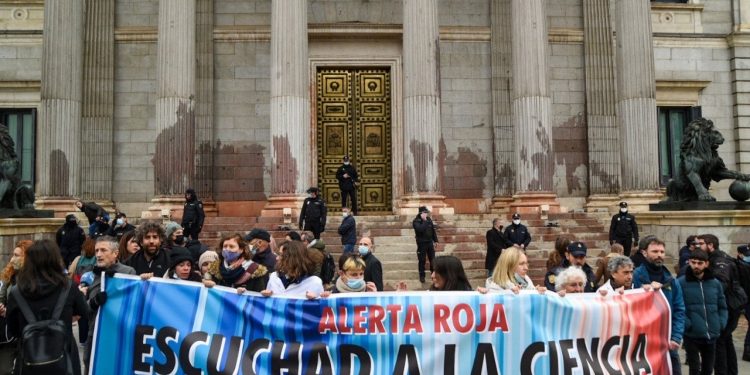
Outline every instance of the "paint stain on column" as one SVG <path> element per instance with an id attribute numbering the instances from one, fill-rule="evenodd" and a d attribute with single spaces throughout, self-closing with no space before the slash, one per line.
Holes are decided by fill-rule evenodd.
<path id="1" fill-rule="evenodd" d="M 413 174 L 409 180 L 411 183 L 406 188 L 411 187 L 412 192 L 434 192 L 437 187 L 435 185 L 435 181 L 438 176 L 430 175 L 430 167 L 433 166 L 435 154 L 431 146 L 425 142 L 420 142 L 416 140 L 412 140 L 409 147 L 414 163 L 414 169 Z"/>
<path id="2" fill-rule="evenodd" d="M 277 194 L 292 194 L 296 193 L 297 187 L 297 181 L 299 177 L 299 172 L 296 159 L 293 155 L 290 146 L 289 141 L 286 136 L 273 136 L 273 150 L 275 163 L 272 168 L 272 193 Z"/>
<path id="3" fill-rule="evenodd" d="M 56 149 L 51 152 L 49 156 L 49 176 L 50 190 L 49 192 L 50 196 L 54 196 L 65 197 L 70 196 L 69 183 L 69 164 L 66 155 L 62 150 Z"/>
<path id="4" fill-rule="evenodd" d="M 161 131 L 156 140 L 156 148 L 152 163 L 154 167 L 154 182 L 157 195 L 183 195 L 186 188 L 191 187 L 194 181 L 195 165 L 195 114 L 187 100 L 178 104 L 177 113 L 177 119 L 175 124 Z"/>

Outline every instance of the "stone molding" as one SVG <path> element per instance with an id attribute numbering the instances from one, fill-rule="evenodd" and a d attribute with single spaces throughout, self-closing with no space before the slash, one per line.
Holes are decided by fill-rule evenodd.
<path id="1" fill-rule="evenodd" d="M 40 100 L 41 81 L 0 81 L 0 107 L 13 108 L 19 108 L 23 107 L 28 108 L 39 108 Z"/>
<path id="2" fill-rule="evenodd" d="M 656 98 L 657 106 L 698 106 L 701 91 L 707 87 L 712 81 L 700 80 L 664 80 L 656 79 Z"/>
<path id="3" fill-rule="evenodd" d="M 692 1 L 688 4 L 676 3 L 651 3 L 651 20 L 653 32 L 658 33 L 703 33 L 702 20 L 702 13 L 705 5 L 696 3 Z"/>

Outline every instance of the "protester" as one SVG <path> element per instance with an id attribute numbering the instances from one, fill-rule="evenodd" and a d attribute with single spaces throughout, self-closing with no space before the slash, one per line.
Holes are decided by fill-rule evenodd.
<path id="1" fill-rule="evenodd" d="M 645 255 L 646 248 L 651 241 L 657 237 L 652 235 L 648 235 L 642 239 L 638 243 L 638 250 L 632 255 L 630 257 L 634 264 L 634 267 L 637 268 L 643 264 L 647 262 Z"/>
<path id="2" fill-rule="evenodd" d="M 519 213 L 514 213 L 512 216 L 512 220 L 511 225 L 506 227 L 504 233 L 506 238 L 514 245 L 520 248 L 525 250 L 529 245 L 531 241 L 531 237 L 529 232 L 526 226 L 521 223 L 521 217 Z"/>
<path id="3" fill-rule="evenodd" d="M 252 255 L 252 260 L 256 263 L 263 265 L 269 273 L 274 271 L 277 262 L 277 258 L 271 248 L 271 241 L 272 239 L 269 232 L 259 228 L 255 228 L 245 237 L 245 241 L 249 244 L 249 250 Z"/>
<path id="4" fill-rule="evenodd" d="M 628 203 L 624 201 L 619 203 L 619 212 L 612 217 L 609 232 L 609 238 L 610 244 L 619 243 L 624 247 L 624 256 L 630 256 L 632 249 L 634 243 L 638 243 L 639 239 L 638 228 L 635 217 L 632 214 L 628 213 Z"/>
<path id="5" fill-rule="evenodd" d="M 289 231 L 285 237 L 286 240 L 289 241 L 302 241 L 301 237 L 299 233 L 295 231 Z"/>
<path id="6" fill-rule="evenodd" d="M 576 266 L 572 266 L 563 270 L 557 275 L 557 279 L 555 285 L 555 291 L 561 296 L 572 293 L 584 293 L 587 282 L 587 275 L 582 269 Z"/>
<path id="7" fill-rule="evenodd" d="M 492 273 L 492 277 L 487 278 L 485 287 L 479 287 L 478 290 L 481 294 L 490 291 L 498 291 L 509 290 L 516 294 L 521 290 L 536 290 L 543 294 L 547 289 L 544 287 L 535 287 L 528 275 L 528 259 L 523 251 L 514 246 L 508 248 L 503 250 L 497 263 Z"/>
<path id="8" fill-rule="evenodd" d="M 70 265 L 74 258 L 81 254 L 82 246 L 86 238 L 86 236 L 83 230 L 78 224 L 76 216 L 72 214 L 68 214 L 63 225 L 56 231 L 56 243 L 60 249 L 62 257 L 65 263 L 66 267 Z"/>
<path id="9" fill-rule="evenodd" d="M 653 236 L 643 238 L 648 242 L 640 245 L 645 245 L 645 254 L 646 262 L 635 269 L 633 276 L 633 285 L 636 289 L 655 281 L 665 296 L 670 306 L 672 312 L 671 317 L 671 334 L 669 346 L 669 353 L 673 364 L 680 364 L 678 348 L 682 345 L 682 339 L 684 328 L 685 312 L 685 308 L 681 286 L 672 276 L 668 269 L 664 265 L 665 249 L 665 245 L 663 241 Z M 674 373 L 681 374 L 680 366 L 673 366 Z"/>
<path id="10" fill-rule="evenodd" d="M 84 241 L 81 254 L 75 258 L 68 268 L 68 275 L 76 284 L 80 283 L 81 276 L 85 273 L 93 270 L 96 265 L 95 248 L 95 240 L 89 238 Z"/>
<path id="11" fill-rule="evenodd" d="M 699 243 L 695 240 L 697 236 L 693 235 L 689 235 L 686 240 L 686 245 L 681 248 L 678 253 L 679 258 L 678 262 L 675 266 L 675 271 L 679 277 L 683 275 L 688 264 L 690 253 L 695 250 Z"/>
<path id="12" fill-rule="evenodd" d="M 374 255 L 375 247 L 373 239 L 369 237 L 362 237 L 358 242 L 357 252 L 365 262 L 366 266 L 364 276 L 365 281 L 374 283 L 376 287 L 377 291 L 383 291 L 384 284 L 383 283 L 383 274 L 382 265 L 379 259 Z"/>
<path id="13" fill-rule="evenodd" d="M 117 212 L 114 221 L 107 232 L 107 235 L 111 236 L 115 238 L 119 241 L 124 234 L 136 230 L 135 226 L 129 223 L 127 216 L 124 212 Z"/>
<path id="14" fill-rule="evenodd" d="M 728 312 L 724 295 L 721 284 L 714 276 L 709 266 L 709 255 L 702 250 L 698 249 L 692 251 L 689 255 L 689 267 L 685 270 L 685 274 L 679 277 L 678 281 L 683 292 L 685 307 L 685 321 L 684 344 L 688 364 L 691 374 L 709 375 L 713 373 L 716 347 L 716 341 L 727 322 Z"/>
<path id="15" fill-rule="evenodd" d="M 747 245 L 742 245 L 737 248 L 737 266 L 740 282 L 747 295 L 750 296 L 750 247 Z M 742 360 L 750 362 L 750 303 L 748 303 L 745 308 L 745 317 L 748 322 L 748 328 L 745 336 Z"/>
<path id="16" fill-rule="evenodd" d="M 564 236 L 558 236 L 555 241 L 555 251 L 552 252 L 551 251 L 547 261 L 546 266 L 548 272 L 557 267 L 561 265 L 565 259 L 565 255 L 567 248 L 570 243 L 570 239 Z"/>
<path id="17" fill-rule="evenodd" d="M 366 282 L 364 276 L 366 265 L 363 259 L 357 253 L 350 253 L 342 255 L 339 259 L 339 276 L 336 280 L 331 292 L 324 292 L 320 297 L 326 297 L 332 293 L 372 292 L 376 292 L 378 287 L 372 282 Z"/>
<path id="18" fill-rule="evenodd" d="M 209 265 L 207 272 L 203 274 L 203 282 L 206 287 L 212 287 L 217 284 L 224 286 L 235 288 L 240 295 L 246 291 L 260 292 L 265 288 L 269 278 L 268 269 L 263 265 L 254 261 L 248 244 L 238 232 L 232 234 L 224 235 L 219 242 L 219 247 L 222 249 L 217 260 Z"/>
<path id="19" fill-rule="evenodd" d="M 220 258 L 217 252 L 212 250 L 208 250 L 202 254 L 199 258 L 198 265 L 202 277 L 205 277 L 206 272 L 207 273 L 211 263 L 215 262 Z"/>
<path id="20" fill-rule="evenodd" d="M 119 252 L 119 262 L 123 263 L 140 249 L 140 245 L 139 245 L 137 240 L 136 231 L 134 230 L 129 232 L 125 233 L 119 241 L 119 249 L 122 249 Z"/>
<path id="21" fill-rule="evenodd" d="M 554 268 L 545 274 L 545 287 L 549 290 L 557 290 L 556 285 L 558 275 L 564 270 L 572 266 L 579 267 L 587 276 L 587 281 L 584 286 L 584 292 L 594 292 L 596 289 L 595 276 L 593 270 L 586 262 L 587 246 L 582 242 L 572 242 L 567 247 L 565 254 L 565 258 L 560 266 Z"/>
<path id="22" fill-rule="evenodd" d="M 323 284 L 320 278 L 312 274 L 314 263 L 310 257 L 306 248 L 301 242 L 291 241 L 284 244 L 284 250 L 279 256 L 277 267 L 276 271 L 270 275 L 267 286 L 261 293 L 264 296 L 269 297 L 273 295 L 283 295 L 304 296 L 309 299 L 317 298 L 324 292 Z"/>
<path id="23" fill-rule="evenodd" d="M 429 258 L 430 272 L 434 270 L 433 266 L 435 255 L 435 245 L 438 241 L 435 226 L 430 216 L 430 212 L 426 206 L 420 206 L 418 215 L 413 219 L 412 224 L 414 230 L 417 247 L 419 280 L 424 284 L 426 275 L 425 263 Z"/>
<path id="24" fill-rule="evenodd" d="M 197 197 L 195 190 L 192 188 L 188 188 L 185 192 L 185 203 L 183 209 L 183 215 L 182 217 L 181 226 L 184 230 L 186 239 L 198 240 L 199 235 L 204 225 L 205 215 L 202 202 Z"/>
<path id="25" fill-rule="evenodd" d="M 492 224 L 492 228 L 486 232 L 486 238 L 487 250 L 485 260 L 485 268 L 488 273 L 488 277 L 492 277 L 495 266 L 503 250 L 504 249 L 512 246 L 505 236 L 502 231 L 503 227 L 500 218 L 494 218 Z"/>
<path id="26" fill-rule="evenodd" d="M 17 275 L 23 264 L 26 251 L 34 242 L 30 240 L 22 240 L 17 242 L 10 259 L 3 271 L 0 281 L 0 318 L 6 319 L 6 307 L 10 288 L 16 284 Z M 0 326 L 0 339 L 0 371 L 0 375 L 7 375 L 12 373 L 13 366 L 17 353 L 17 344 L 14 336 L 8 334 L 5 324 L 7 319 Z"/>
<path id="27" fill-rule="evenodd" d="M 599 287 L 598 291 L 602 292 L 611 293 L 617 292 L 622 293 L 627 290 L 632 288 L 634 265 L 630 258 L 622 255 L 616 255 L 612 257 L 609 257 L 607 265 L 607 275 L 604 283 Z M 622 246 L 618 244 L 613 245 L 622 248 Z"/>
<path id="28" fill-rule="evenodd" d="M 164 274 L 163 279 L 169 279 L 198 282 L 202 282 L 202 276 L 200 272 L 195 269 L 193 258 L 190 252 L 187 248 L 177 246 L 172 249 L 169 254 L 170 260 L 170 265 L 168 271 Z"/>
<path id="29" fill-rule="evenodd" d="M 89 224 L 89 231 L 88 235 L 95 238 L 106 233 L 109 226 L 109 215 L 107 211 L 99 205 L 94 202 L 89 202 L 85 203 L 79 200 L 75 202 L 75 206 L 84 213 L 88 220 Z"/>
<path id="30" fill-rule="evenodd" d="M 25 326 L 31 322 L 49 319 L 60 320 L 65 324 L 65 347 L 67 354 L 60 360 L 69 361 L 66 368 L 72 369 L 71 374 L 81 374 L 81 369 L 78 348 L 73 336 L 72 327 L 73 321 L 89 312 L 82 294 L 78 289 L 65 275 L 63 271 L 64 264 L 56 244 L 49 240 L 41 240 L 33 243 L 26 252 L 23 265 L 17 275 L 17 288 L 13 288 L 9 294 L 6 313 L 8 329 L 15 337 L 20 337 Z M 19 350 L 19 357 L 15 362 L 14 372 L 18 374 L 35 372 L 22 357 L 24 352 Z M 62 303 L 60 316 L 55 316 L 56 307 Z"/>
<path id="31" fill-rule="evenodd" d="M 435 258 L 434 265 L 434 269 L 431 275 L 432 284 L 429 290 L 436 291 L 470 291 L 472 288 L 465 273 L 464 268 L 460 260 L 454 256 L 446 255 L 448 256 L 439 256 Z"/>
<path id="32" fill-rule="evenodd" d="M 320 233 L 324 232 L 327 218 L 327 207 L 325 201 L 319 197 L 319 189 L 316 187 L 310 187 L 307 191 L 309 197 L 304 200 L 298 221 L 299 229 L 313 232 L 316 239 L 320 239 Z"/>
<path id="33" fill-rule="evenodd" d="M 125 264 L 133 268 L 141 277 L 146 278 L 154 276 L 159 277 L 163 276 L 169 267 L 169 258 L 166 250 L 162 248 L 165 238 L 165 232 L 160 224 L 153 222 L 144 222 L 137 228 L 137 241 L 141 249 L 126 260 Z"/>
<path id="34" fill-rule="evenodd" d="M 615 243 L 610 246 L 610 252 L 606 255 L 598 259 L 596 264 L 595 279 L 595 284 L 599 286 L 603 285 L 610 277 L 608 269 L 608 262 L 613 258 L 623 254 L 624 249 L 622 245 L 617 243 Z"/>
<path id="35" fill-rule="evenodd" d="M 356 222 L 348 207 L 342 207 L 342 213 L 343 219 L 338 229 L 338 233 L 341 237 L 341 242 L 343 246 L 343 253 L 347 254 L 354 251 L 354 249 L 356 242 Z"/>
<path id="36" fill-rule="evenodd" d="M 164 225 L 165 235 L 165 240 L 162 247 L 165 249 L 169 250 L 176 246 L 184 246 L 185 242 L 185 239 L 183 227 L 179 224 L 173 221 L 169 221 Z"/>

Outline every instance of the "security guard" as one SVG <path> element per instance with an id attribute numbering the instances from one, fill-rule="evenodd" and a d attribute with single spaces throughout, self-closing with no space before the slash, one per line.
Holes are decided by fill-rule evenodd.
<path id="1" fill-rule="evenodd" d="M 319 197 L 319 189 L 316 187 L 312 187 L 307 190 L 308 196 L 303 203 L 298 223 L 300 229 L 313 232 L 315 239 L 320 239 L 320 233 L 325 230 L 327 215 L 327 207 L 325 201 Z"/>
<path id="2" fill-rule="evenodd" d="M 342 207 L 349 207 L 352 214 L 356 216 L 358 212 L 356 192 L 356 185 L 359 181 L 358 178 L 358 174 L 355 167 L 351 164 L 349 156 L 345 155 L 343 159 L 343 163 L 339 168 L 336 174 L 336 177 L 339 183 L 339 187 L 341 191 L 342 203 Z M 350 197 L 351 206 L 347 206 L 347 196 Z"/>
<path id="3" fill-rule="evenodd" d="M 198 237 L 202 229 L 204 223 L 205 217 L 202 201 L 198 200 L 195 190 L 192 188 L 188 188 L 185 192 L 185 203 L 183 209 L 183 215 L 181 225 L 184 230 L 185 237 L 194 240 L 198 240 Z"/>
<path id="4" fill-rule="evenodd" d="M 596 279 L 593 270 L 586 262 L 587 246 L 582 242 L 573 242 L 567 246 L 565 254 L 565 259 L 563 259 L 562 264 L 548 271 L 544 278 L 545 287 L 549 290 L 555 290 L 555 286 L 557 275 L 565 269 L 571 266 L 580 267 L 582 271 L 586 274 L 586 284 L 584 287 L 584 292 L 589 293 L 596 291 Z"/>
<path id="5" fill-rule="evenodd" d="M 512 224 L 507 227 L 504 232 L 504 235 L 513 245 L 525 250 L 528 246 L 531 240 L 531 237 L 527 228 L 521 222 L 521 218 L 519 213 L 514 213 L 512 216 Z"/>
<path id="6" fill-rule="evenodd" d="M 639 239 L 638 229 L 635 217 L 628 213 L 628 203 L 624 201 L 619 202 L 620 212 L 612 217 L 609 233 L 610 244 L 617 243 L 621 244 L 624 248 L 624 255 L 629 257 L 634 243 L 638 243 Z"/>

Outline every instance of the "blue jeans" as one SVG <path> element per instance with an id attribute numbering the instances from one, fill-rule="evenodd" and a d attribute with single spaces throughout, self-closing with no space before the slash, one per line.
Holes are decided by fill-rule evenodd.
<path id="1" fill-rule="evenodd" d="M 343 247 L 343 255 L 348 254 L 354 251 L 355 244 L 344 244 Z"/>

